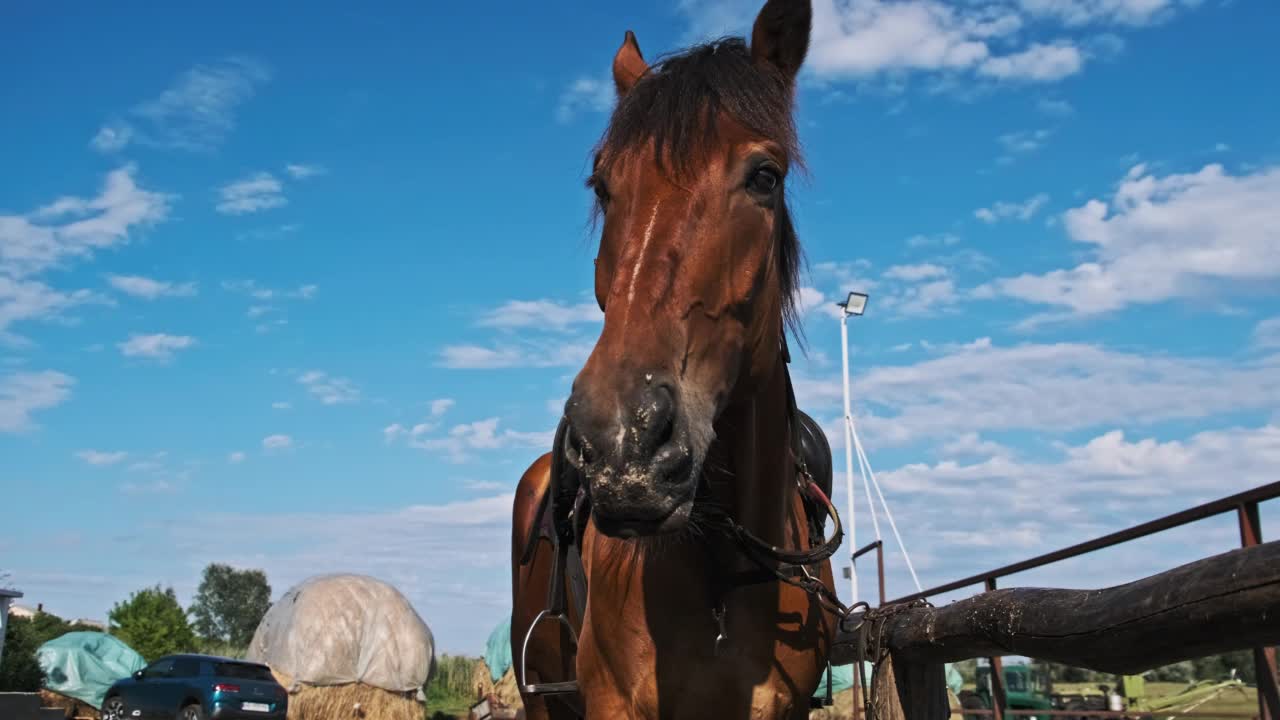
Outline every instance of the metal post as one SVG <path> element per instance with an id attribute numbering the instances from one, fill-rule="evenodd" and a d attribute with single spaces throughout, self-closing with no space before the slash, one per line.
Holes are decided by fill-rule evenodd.
<path id="1" fill-rule="evenodd" d="M 1259 708 L 1259 720 L 1280 720 L 1280 691 L 1277 680 L 1277 664 L 1276 649 L 1272 647 L 1254 648 L 1255 667 Z M 1241 535 L 1242 547 L 1252 547 L 1261 543 L 1261 529 L 1258 508 L 1258 502 L 1240 503 L 1237 509 Z"/>
<path id="2" fill-rule="evenodd" d="M 1006 699 L 1003 678 L 1003 667 L 1002 658 L 998 656 L 988 658 L 991 668 L 991 691 L 993 720 L 1001 720 L 1004 716 L 1006 705 Z M 996 578 L 989 578 L 985 580 L 986 591 L 995 591 L 996 587 Z"/>
<path id="3" fill-rule="evenodd" d="M 848 541 L 851 551 L 857 548 L 856 541 L 853 482 L 853 440 L 851 434 L 851 411 L 848 356 L 848 332 L 847 328 L 848 312 L 841 312 L 841 323 L 842 356 L 845 446 L 846 462 L 847 518 L 845 522 L 848 532 Z M 851 557 L 851 591 L 850 604 L 859 600 L 856 564 Z"/>
<path id="4" fill-rule="evenodd" d="M 883 545 L 883 541 L 877 541 L 876 547 L 877 555 L 878 582 L 879 588 L 879 605 L 884 606 L 886 602 L 886 594 L 884 568 Z"/>

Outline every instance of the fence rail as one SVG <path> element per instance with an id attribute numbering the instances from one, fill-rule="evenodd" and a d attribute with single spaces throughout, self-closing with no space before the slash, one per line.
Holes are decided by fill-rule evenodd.
<path id="1" fill-rule="evenodd" d="M 1116 672 L 1136 672 L 1195 655 L 1180 652 L 1170 638 L 1194 638 L 1192 651 L 1206 654 L 1253 645 L 1258 688 L 1259 720 L 1280 720 L 1280 694 L 1275 647 L 1265 647 L 1280 639 L 1280 604 L 1276 574 L 1278 544 L 1263 545 L 1258 504 L 1280 497 L 1280 481 L 1210 502 L 1075 545 L 898 598 L 886 605 L 902 604 L 981 584 L 986 592 L 942 608 L 910 610 L 894 616 L 884 642 L 901 668 L 896 686 L 899 710 L 909 719 L 937 716 L 942 698 L 938 693 L 942 662 L 990 653 L 993 708 L 984 712 L 998 720 L 1006 716 L 1057 714 L 1006 709 L 1001 654 L 1019 654 Z M 1243 548 L 1117 588 L 1089 591 L 1023 589 L 997 591 L 998 579 L 1086 554 L 1226 513 L 1236 513 Z M 1113 648 L 1124 660 L 1108 661 L 1087 643 L 1080 645 L 1081 633 Z M 1250 565 L 1245 576 L 1224 576 L 1213 564 L 1243 561 Z M 1072 605 L 1108 595 L 1113 604 L 1095 602 L 1092 619 L 1081 618 Z M 1109 621 L 1134 611 L 1145 626 L 1141 631 Z M 1235 606 L 1225 609 L 1214 604 L 1213 586 L 1229 591 Z M 1154 713 L 1104 715 L 1097 712 L 1063 711 L 1063 715 L 1102 717 L 1158 716 Z M 1223 714 L 1161 713 L 1159 717 L 1229 717 Z M 1162 606 L 1174 613 L 1165 619 L 1142 611 Z M 1137 588 L 1155 591 L 1145 599 L 1123 592 Z M 1193 581 L 1197 587 L 1189 596 L 1179 579 Z M 942 619 L 951 623 L 945 636 L 940 633 Z M 1191 603 L 1168 603 L 1177 596 Z M 1124 642 L 1116 646 L 1114 636 L 1125 636 Z M 1028 617 L 1040 631 L 1030 632 Z M 1262 585 L 1249 585 L 1251 576 Z M 1198 573 L 1186 574 L 1195 565 Z"/>

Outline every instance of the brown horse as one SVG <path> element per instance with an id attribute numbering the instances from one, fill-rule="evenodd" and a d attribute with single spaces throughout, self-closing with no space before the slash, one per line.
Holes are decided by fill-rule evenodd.
<path id="1" fill-rule="evenodd" d="M 734 38 L 694 47 L 649 66 L 630 31 L 612 62 L 618 101 L 597 152 L 591 180 L 604 221 L 595 272 L 595 293 L 604 315 L 603 330 L 567 401 L 565 446 L 553 448 L 580 472 L 591 515 L 580 540 L 587 584 L 584 616 L 571 611 L 569 621 L 579 636 L 575 655 L 567 630 L 553 622 L 539 623 L 529 638 L 527 683 L 577 679 L 580 691 L 573 702 L 525 694 L 528 718 L 575 717 L 574 703 L 591 718 L 804 718 L 826 663 L 835 617 L 804 589 L 771 576 L 739 584 L 729 579 L 761 572 L 739 543 L 706 518 L 724 515 L 767 545 L 799 551 L 812 547 L 797 482 L 791 390 L 782 339 L 795 314 L 799 248 L 784 198 L 785 179 L 800 163 L 792 109 L 797 74 L 808 50 L 812 11 L 808 0 L 769 0 L 756 19 L 750 42 Z M 549 485 L 552 454 L 539 458 L 520 479 L 513 515 L 513 651 L 519 675 L 525 635 L 547 602 L 554 545 L 536 534 L 540 506 Z M 831 565 L 824 559 L 814 564 L 811 582 L 832 593 Z"/>

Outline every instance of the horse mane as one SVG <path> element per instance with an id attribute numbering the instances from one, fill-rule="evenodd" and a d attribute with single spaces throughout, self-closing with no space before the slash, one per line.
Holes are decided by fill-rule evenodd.
<path id="1" fill-rule="evenodd" d="M 599 163 L 607 163 L 622 152 L 651 145 L 658 167 L 677 181 L 690 177 L 702 152 L 718 140 L 720 114 L 726 114 L 747 129 L 783 147 L 792 168 L 804 168 L 792 112 L 793 91 L 791 82 L 773 67 L 755 63 L 745 39 L 734 37 L 703 43 L 660 58 L 618 102 L 602 138 L 594 150 Z M 777 268 L 784 326 L 799 338 L 801 331 L 796 302 L 802 253 L 785 198 L 780 196 L 776 217 Z M 597 202 L 593 215 L 599 217 L 600 207 Z"/>

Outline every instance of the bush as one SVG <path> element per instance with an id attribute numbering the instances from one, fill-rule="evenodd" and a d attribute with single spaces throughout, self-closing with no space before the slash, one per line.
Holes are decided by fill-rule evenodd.
<path id="1" fill-rule="evenodd" d="M 11 616 L 8 625 L 2 658 L 0 658 L 0 692 L 37 692 L 44 682 L 44 674 L 36 659 L 36 651 L 44 641 L 39 638 L 31 619 Z"/>

